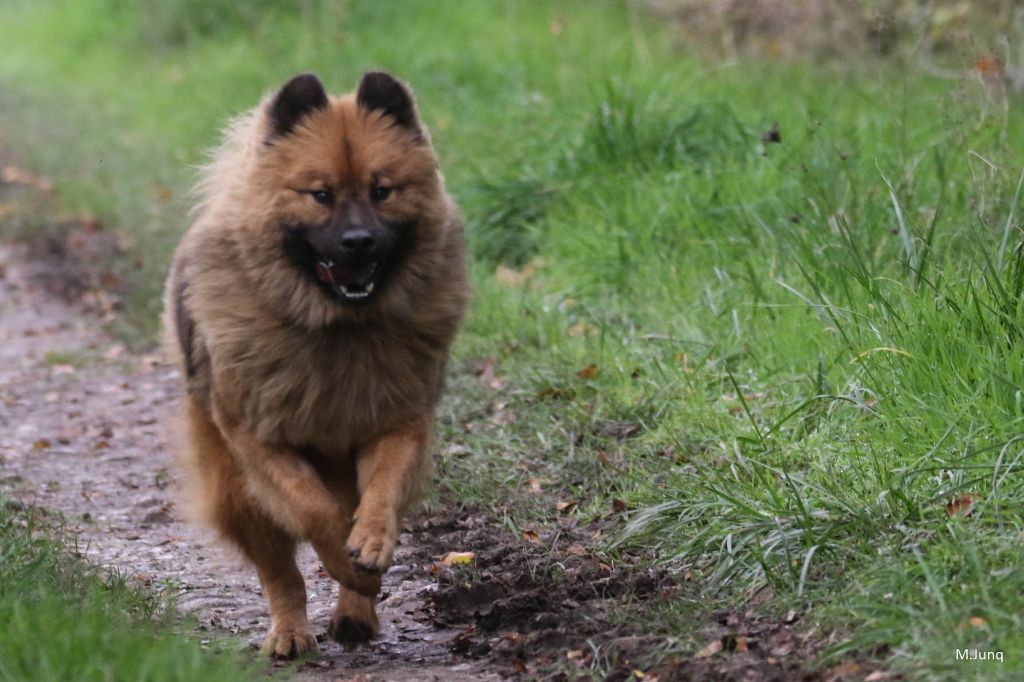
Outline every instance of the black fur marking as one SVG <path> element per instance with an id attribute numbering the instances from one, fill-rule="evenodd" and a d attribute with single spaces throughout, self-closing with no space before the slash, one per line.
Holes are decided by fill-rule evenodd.
<path id="1" fill-rule="evenodd" d="M 374 638 L 372 626 L 368 624 L 357 620 L 349 616 L 343 616 L 340 618 L 331 622 L 329 634 L 331 638 L 340 643 L 345 644 L 353 644 L 365 642 Z"/>
<path id="2" fill-rule="evenodd" d="M 193 339 L 194 335 L 194 321 L 187 309 L 185 302 L 185 296 L 187 288 L 187 283 L 183 276 L 186 264 L 183 259 L 178 265 L 177 286 L 174 296 L 175 316 L 175 324 L 179 343 L 185 363 L 186 374 L 187 378 L 193 378 L 197 372 L 197 368 L 194 357 Z"/>
<path id="3" fill-rule="evenodd" d="M 331 299 L 346 305 L 361 305 L 361 302 L 345 301 L 336 294 L 330 285 L 316 277 L 316 266 L 321 257 L 310 241 L 310 233 L 314 230 L 328 230 L 333 228 L 324 225 L 295 224 L 282 226 L 282 250 L 285 257 L 295 268 L 311 279 Z M 394 245 L 380 263 L 381 272 L 377 279 L 376 288 L 377 293 L 383 290 L 414 250 L 416 241 L 415 234 L 416 226 L 413 221 L 396 223 L 384 223 L 384 229 L 391 231 L 395 237 Z M 378 295 L 376 293 L 366 301 L 371 302 Z"/>
<path id="4" fill-rule="evenodd" d="M 270 130 L 269 139 L 288 135 L 305 116 L 316 110 L 327 108 L 329 103 L 326 93 L 320 80 L 314 74 L 302 74 L 293 78 L 284 85 L 271 103 L 269 113 Z"/>
<path id="5" fill-rule="evenodd" d="M 413 97 L 408 88 L 388 73 L 381 71 L 372 71 L 364 74 L 360 83 L 357 94 L 357 104 L 362 108 L 370 111 L 379 110 L 392 117 L 398 125 L 419 134 L 420 128 Z"/>

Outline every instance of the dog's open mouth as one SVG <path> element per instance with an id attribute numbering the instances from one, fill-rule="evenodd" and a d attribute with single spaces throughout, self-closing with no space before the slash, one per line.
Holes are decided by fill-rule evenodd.
<path id="1" fill-rule="evenodd" d="M 316 266 L 316 274 L 319 279 L 331 286 L 335 293 L 340 297 L 349 301 L 356 301 L 365 300 L 373 293 L 379 262 L 375 261 L 360 265 L 340 265 L 328 260 L 320 260 Z"/>

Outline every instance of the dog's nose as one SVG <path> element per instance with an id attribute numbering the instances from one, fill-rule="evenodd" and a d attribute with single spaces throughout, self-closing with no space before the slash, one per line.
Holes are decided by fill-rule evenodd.
<path id="1" fill-rule="evenodd" d="M 374 236 L 370 231 L 363 229 L 349 230 L 342 236 L 341 245 L 344 251 L 352 255 L 360 255 L 369 252 L 374 247 Z"/>

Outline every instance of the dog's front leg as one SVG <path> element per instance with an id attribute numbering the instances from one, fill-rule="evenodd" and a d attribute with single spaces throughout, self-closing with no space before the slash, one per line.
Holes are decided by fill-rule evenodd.
<path id="1" fill-rule="evenodd" d="M 397 542 L 400 517 L 410 503 L 418 497 L 429 465 L 429 451 L 430 431 L 427 420 L 419 420 L 404 428 L 383 436 L 359 454 L 356 461 L 360 499 L 347 545 L 349 552 L 358 567 L 366 571 L 383 573 L 390 565 Z"/>
<path id="2" fill-rule="evenodd" d="M 365 596 L 374 597 L 380 590 L 380 573 L 355 570 L 344 543 L 351 526 L 348 516 L 328 490 L 311 464 L 294 451 L 261 443 L 241 424 L 225 416 L 214 407 L 214 419 L 238 458 L 257 500 L 266 507 L 265 511 L 296 536 L 311 542 L 328 573 L 346 587 Z"/>

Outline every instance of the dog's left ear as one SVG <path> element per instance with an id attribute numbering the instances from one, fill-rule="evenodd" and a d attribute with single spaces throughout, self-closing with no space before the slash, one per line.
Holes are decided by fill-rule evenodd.
<path id="1" fill-rule="evenodd" d="M 392 117 L 398 125 L 417 133 L 422 132 L 413 96 L 407 87 L 387 72 L 379 71 L 372 71 L 364 74 L 359 85 L 357 93 L 357 105 L 368 111 L 378 110 Z"/>

